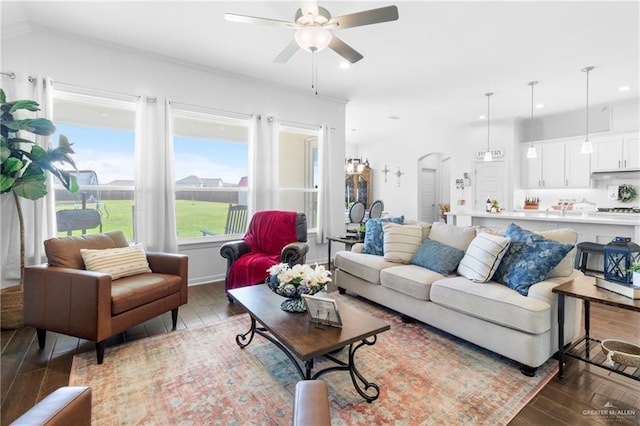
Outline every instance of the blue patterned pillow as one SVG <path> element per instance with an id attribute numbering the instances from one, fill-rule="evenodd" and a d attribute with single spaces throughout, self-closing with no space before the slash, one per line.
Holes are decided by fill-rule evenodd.
<path id="1" fill-rule="evenodd" d="M 494 281 L 502 283 L 515 290 L 527 297 L 530 286 L 545 279 L 546 275 L 566 256 L 573 247 L 573 244 L 565 244 L 550 240 L 532 232 L 511 223 L 503 235 L 512 239 L 509 247 L 493 277 Z"/>
<path id="2" fill-rule="evenodd" d="M 427 238 L 418 249 L 411 259 L 411 263 L 434 271 L 446 276 L 450 274 L 457 269 L 458 265 L 464 256 L 465 252 L 454 247 L 451 247 L 434 240 Z"/>
<path id="3" fill-rule="evenodd" d="M 404 216 L 396 217 L 374 219 L 370 219 L 365 222 L 366 231 L 364 241 L 364 248 L 363 253 L 384 256 L 384 247 L 383 243 L 384 233 L 382 223 L 387 222 L 402 224 L 404 223 Z"/>

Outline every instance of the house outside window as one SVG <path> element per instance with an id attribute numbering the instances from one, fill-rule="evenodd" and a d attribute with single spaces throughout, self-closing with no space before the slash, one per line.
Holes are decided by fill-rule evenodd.
<path id="1" fill-rule="evenodd" d="M 135 102 L 130 102 L 64 92 L 55 91 L 53 103 L 53 121 L 58 129 L 51 139 L 57 143 L 59 133 L 67 136 L 75 153 L 71 155 L 79 171 L 74 171 L 80 187 L 77 193 L 72 194 L 65 190 L 59 183 L 55 183 L 56 217 L 59 236 L 120 230 L 124 232 L 129 241 L 133 241 L 133 211 L 135 183 L 134 171 L 135 131 Z"/>
<path id="2" fill-rule="evenodd" d="M 235 118 L 179 109 L 174 105 L 173 111 L 175 184 L 176 204 L 176 223 L 179 240 L 229 235 L 244 234 L 246 227 L 248 197 L 249 151 L 250 122 L 248 118 Z"/>

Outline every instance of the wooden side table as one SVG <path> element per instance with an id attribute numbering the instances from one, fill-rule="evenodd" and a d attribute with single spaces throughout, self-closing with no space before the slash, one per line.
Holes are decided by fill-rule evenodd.
<path id="1" fill-rule="evenodd" d="M 336 236 L 334 237 L 327 237 L 328 243 L 328 260 L 327 264 L 328 266 L 328 270 L 331 270 L 331 249 L 332 241 L 339 242 L 344 244 L 347 251 L 351 250 L 352 246 L 357 243 L 363 243 L 365 239 L 357 238 L 348 238 L 344 236 Z"/>
<path id="2" fill-rule="evenodd" d="M 590 306 L 592 302 L 616 307 L 621 309 L 640 312 L 640 300 L 635 300 L 600 288 L 595 285 L 595 280 L 591 277 L 582 277 L 553 289 L 554 293 L 558 294 L 558 337 L 559 349 L 558 353 L 559 369 L 559 377 L 564 378 L 564 357 L 569 356 L 631 378 L 640 381 L 640 369 L 617 364 L 614 368 L 605 364 L 605 356 L 600 347 L 601 341 L 590 336 Z M 564 347 L 564 339 L 565 295 L 583 300 L 584 308 L 585 335 L 567 348 Z"/>

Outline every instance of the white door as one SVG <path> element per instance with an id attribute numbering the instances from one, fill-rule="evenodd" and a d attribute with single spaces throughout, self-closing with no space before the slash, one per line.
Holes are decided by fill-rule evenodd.
<path id="1" fill-rule="evenodd" d="M 491 200 L 497 200 L 502 208 L 507 208 L 506 189 L 506 180 L 504 174 L 505 167 L 504 162 L 493 161 L 491 162 L 478 162 L 475 166 L 475 204 L 474 209 L 478 211 L 484 211 L 488 196 Z"/>
<path id="2" fill-rule="evenodd" d="M 429 168 L 422 168 L 420 176 L 420 221 L 433 222 L 439 221 L 437 201 L 437 183 L 436 170 Z"/>

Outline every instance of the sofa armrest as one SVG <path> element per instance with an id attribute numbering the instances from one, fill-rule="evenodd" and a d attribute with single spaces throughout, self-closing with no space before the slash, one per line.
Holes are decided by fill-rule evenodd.
<path id="1" fill-rule="evenodd" d="M 186 304 L 188 301 L 188 256 L 182 254 L 149 252 L 147 255 L 147 259 L 151 270 L 155 273 L 159 273 L 175 275 L 181 277 L 181 304 Z"/>
<path id="2" fill-rule="evenodd" d="M 220 247 L 220 252 L 221 256 L 227 259 L 227 268 L 228 270 L 233 262 L 234 262 L 243 255 L 250 252 L 250 246 L 246 241 L 242 240 L 234 240 L 236 241 L 231 241 L 224 244 Z"/>
<path id="3" fill-rule="evenodd" d="M 351 252 L 358 253 L 363 253 L 364 251 L 364 243 L 354 243 L 351 248 Z"/>
<path id="4" fill-rule="evenodd" d="M 91 425 L 91 408 L 92 396 L 90 387 L 63 387 L 58 389 L 39 402 L 11 424 L 16 426 L 27 425 L 31 426 L 36 425 L 74 425 L 78 426 Z"/>
<path id="5" fill-rule="evenodd" d="M 24 316 L 25 324 L 41 329 L 58 332 L 94 341 L 101 341 L 111 336 L 111 276 L 104 273 L 42 265 L 25 267 L 24 284 Z"/>
<path id="6" fill-rule="evenodd" d="M 286 245 L 281 251 L 281 262 L 289 264 L 291 266 L 296 264 L 300 264 L 304 263 L 309 247 L 307 243 L 301 242 L 294 242 Z"/>

